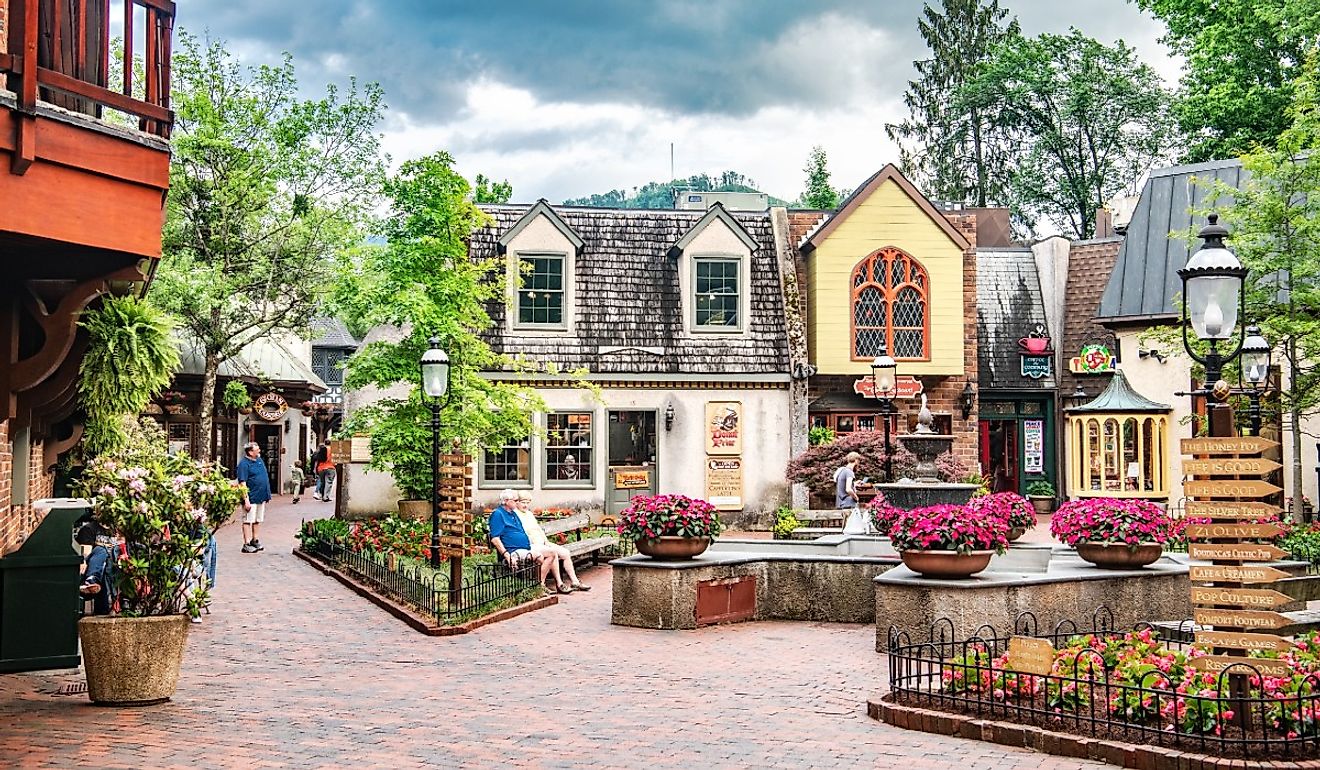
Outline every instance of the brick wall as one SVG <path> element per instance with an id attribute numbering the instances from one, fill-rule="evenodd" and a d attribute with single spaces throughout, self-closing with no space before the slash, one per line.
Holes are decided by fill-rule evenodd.
<path id="1" fill-rule="evenodd" d="M 28 501 L 52 496 L 55 475 L 43 472 L 44 460 L 44 445 L 40 442 L 27 447 L 15 448 L 9 440 L 9 421 L 2 421 L 0 425 L 0 556 L 16 549 L 39 524 L 46 512 L 34 510 L 30 505 L 13 505 L 13 491 L 14 483 L 25 484 Z M 13 479 L 13 456 L 15 451 L 29 451 L 29 471 L 26 479 Z"/>

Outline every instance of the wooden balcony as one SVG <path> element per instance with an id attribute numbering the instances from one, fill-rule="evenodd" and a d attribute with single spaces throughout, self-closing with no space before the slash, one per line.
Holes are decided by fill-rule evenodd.
<path id="1" fill-rule="evenodd" d="M 168 138 L 174 117 L 169 109 L 169 64 L 175 3 L 166 0 L 35 0 L 0 0 L 0 69 L 0 241 L 0 267 L 11 277 L 87 277 L 116 262 L 158 257 L 169 166 Z M 124 39 L 122 55 L 112 62 L 111 12 L 123 6 L 122 26 L 114 31 Z M 145 76 L 135 83 L 135 68 Z M 112 91 L 112 66 L 117 81 Z"/>
<path id="2" fill-rule="evenodd" d="M 0 421 L 10 420 L 9 438 L 47 439 L 48 460 L 77 440 L 76 374 L 87 341 L 77 325 L 79 313 L 104 293 L 141 290 L 160 254 L 166 195 L 169 181 L 170 53 L 175 4 L 165 0 L 0 0 Z M 112 54 L 112 33 L 124 41 L 122 56 Z"/>

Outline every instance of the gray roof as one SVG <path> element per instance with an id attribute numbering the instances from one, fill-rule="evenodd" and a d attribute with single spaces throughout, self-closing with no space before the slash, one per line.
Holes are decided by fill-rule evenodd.
<path id="1" fill-rule="evenodd" d="M 1204 208 L 1210 195 L 1210 180 L 1218 180 L 1236 188 L 1241 186 L 1245 173 L 1237 159 L 1172 167 L 1153 171 L 1144 187 L 1125 234 L 1124 241 L 1097 312 L 1097 318 L 1106 320 L 1163 318 L 1176 318 L 1180 312 L 1173 300 L 1182 290 L 1176 271 L 1186 264 L 1189 241 L 1182 235 L 1205 223 L 1202 217 L 1193 219 L 1192 210 Z M 1220 199 L 1223 205 L 1231 205 L 1231 199 Z"/>
<path id="2" fill-rule="evenodd" d="M 564 368 L 586 367 L 593 373 L 696 374 L 787 373 L 788 357 L 777 255 L 768 212 L 729 212 L 756 244 L 750 259 L 750 316 L 744 335 L 689 335 L 684 332 L 678 270 L 680 262 L 668 252 L 707 213 L 703 211 L 598 209 L 554 207 L 555 212 L 583 241 L 575 269 L 576 312 L 573 331 L 565 334 L 529 334 L 506 330 L 507 305 L 500 300 L 487 306 L 494 326 L 482 335 L 497 353 L 555 363 Z M 471 253 L 476 259 L 496 256 L 498 239 L 527 213 L 527 206 L 482 206 L 494 223 L 472 234 Z"/>
<path id="3" fill-rule="evenodd" d="M 1166 413 L 1172 411 L 1172 406 L 1152 401 L 1134 390 L 1120 368 L 1111 378 L 1108 386 L 1100 395 L 1083 405 L 1064 410 L 1070 414 L 1103 412 L 1112 413 Z"/>
<path id="4" fill-rule="evenodd" d="M 983 248 L 976 251 L 977 276 L 978 380 L 981 389 L 1047 389 L 1057 387 L 1057 372 L 1038 379 L 1025 376 L 1021 373 L 1022 359 L 1018 341 L 1040 327 L 1053 339 L 1054 335 L 1048 329 L 1038 272 L 1032 251 L 1028 248 Z"/>
<path id="5" fill-rule="evenodd" d="M 264 380 L 276 383 L 305 383 L 314 390 L 325 391 L 327 387 L 323 380 L 315 374 L 309 363 L 302 360 L 281 343 L 268 337 L 258 339 L 244 347 L 237 356 L 221 363 L 218 370 L 218 377 L 233 379 Z M 202 376 L 204 372 L 204 355 L 200 346 L 191 340 L 182 340 L 179 345 L 180 366 L 176 374 Z"/>
<path id="6" fill-rule="evenodd" d="M 312 319 L 310 324 L 312 332 L 311 345 L 315 348 L 342 348 L 355 350 L 361 345 L 349 331 L 343 321 L 332 317 L 318 317 Z"/>

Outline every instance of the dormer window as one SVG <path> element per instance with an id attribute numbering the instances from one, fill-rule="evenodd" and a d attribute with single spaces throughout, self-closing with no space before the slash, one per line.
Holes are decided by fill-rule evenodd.
<path id="1" fill-rule="evenodd" d="M 565 287 L 565 255 L 520 255 L 522 285 L 518 291 L 517 326 L 556 328 L 564 328 Z"/>
<path id="2" fill-rule="evenodd" d="M 742 260 L 737 258 L 699 257 L 693 260 L 695 273 L 693 284 L 695 291 L 693 305 L 695 315 L 693 320 L 694 328 L 700 330 L 736 330 L 741 327 L 742 319 L 740 310 L 742 289 L 741 266 Z"/>

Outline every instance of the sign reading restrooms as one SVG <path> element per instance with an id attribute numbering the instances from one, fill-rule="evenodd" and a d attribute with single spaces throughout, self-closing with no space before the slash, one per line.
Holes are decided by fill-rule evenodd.
<path id="1" fill-rule="evenodd" d="M 1288 574 L 1258 562 L 1274 561 L 1285 554 L 1280 548 L 1257 541 L 1275 537 L 1284 531 L 1267 519 L 1279 516 L 1280 509 L 1261 500 L 1282 491 L 1279 487 L 1258 477 L 1278 469 L 1279 463 L 1260 457 L 1263 452 L 1276 449 L 1279 443 L 1256 437 L 1183 439 L 1181 451 L 1196 458 L 1184 461 L 1184 467 L 1194 478 L 1183 485 L 1190 499 L 1186 505 L 1186 516 L 1210 519 L 1210 523 L 1189 525 L 1187 531 L 1191 558 L 1210 561 L 1212 566 L 1192 566 L 1189 573 L 1197 642 L 1212 646 L 1217 654 L 1195 659 L 1190 665 L 1208 672 L 1248 673 L 1249 668 L 1231 669 L 1234 663 L 1246 663 L 1267 676 L 1283 676 L 1289 673 L 1281 664 L 1247 656 L 1251 650 L 1283 651 L 1293 646 L 1276 633 L 1293 622 L 1275 609 L 1293 601 L 1290 597 L 1267 587 Z"/>

